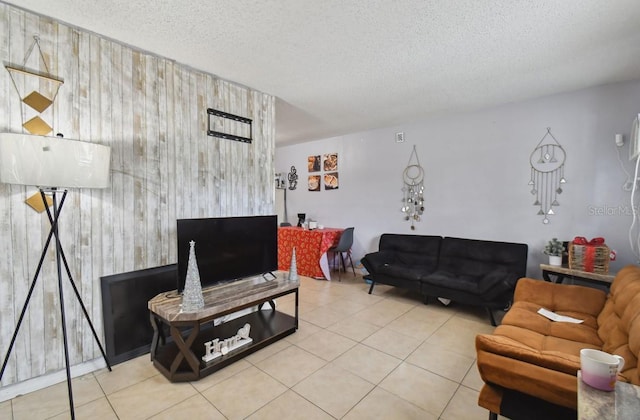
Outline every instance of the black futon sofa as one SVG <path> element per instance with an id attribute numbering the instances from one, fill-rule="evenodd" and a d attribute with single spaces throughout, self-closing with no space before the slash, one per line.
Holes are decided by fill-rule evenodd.
<path id="1" fill-rule="evenodd" d="M 421 235 L 383 234 L 380 238 L 378 251 L 368 254 L 362 259 L 362 263 L 369 273 L 366 278 L 372 281 L 369 291 L 370 295 L 376 283 L 386 284 L 414 291 L 423 295 L 427 304 L 430 297 L 446 298 L 459 303 L 481 306 L 487 309 L 492 325 L 496 325 L 492 310 L 505 308 L 510 305 L 516 283 L 521 277 L 525 277 L 528 249 L 526 244 Z"/>

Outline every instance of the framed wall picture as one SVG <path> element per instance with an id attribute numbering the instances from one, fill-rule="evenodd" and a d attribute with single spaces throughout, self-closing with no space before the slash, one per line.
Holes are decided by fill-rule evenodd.
<path id="1" fill-rule="evenodd" d="M 319 155 L 310 155 L 312 156 L 308 156 L 308 172 L 312 173 L 313 172 L 320 172 L 321 168 L 321 156 Z"/>
<path id="2" fill-rule="evenodd" d="M 329 153 L 323 155 L 323 170 L 326 171 L 337 171 L 338 169 L 338 153 Z"/>
<path id="3" fill-rule="evenodd" d="M 309 175 L 308 178 L 308 190 L 311 191 L 320 191 L 321 181 L 321 176 L 319 175 Z"/>
<path id="4" fill-rule="evenodd" d="M 339 188 L 339 177 L 338 172 L 326 172 L 323 177 L 324 181 L 324 189 L 327 190 L 335 190 Z"/>

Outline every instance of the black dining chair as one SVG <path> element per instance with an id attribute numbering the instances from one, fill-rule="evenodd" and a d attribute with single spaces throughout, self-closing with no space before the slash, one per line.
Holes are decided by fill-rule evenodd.
<path id="1" fill-rule="evenodd" d="M 350 261 L 354 276 L 355 278 L 355 270 L 351 256 L 351 248 L 353 244 L 353 239 L 354 227 L 349 227 L 344 230 L 341 235 L 337 245 L 334 246 L 328 249 L 328 252 L 332 252 L 334 257 L 334 268 L 335 266 L 335 259 L 339 253 L 342 266 L 342 268 L 346 274 L 346 269 L 344 257 L 345 252 Z M 341 282 L 341 276 L 340 263 L 338 266 L 339 275 L 339 279 Z"/>

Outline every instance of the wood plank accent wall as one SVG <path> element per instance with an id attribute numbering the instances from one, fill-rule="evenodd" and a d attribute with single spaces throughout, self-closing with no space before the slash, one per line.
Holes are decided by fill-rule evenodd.
<path id="1" fill-rule="evenodd" d="M 274 214 L 275 98 L 271 96 L 109 40 L 88 32 L 0 3 L 0 58 L 3 63 L 21 64 L 34 37 L 37 33 L 50 72 L 64 79 L 54 106 L 42 114 L 42 118 L 66 137 L 112 146 L 110 188 L 102 190 L 71 190 L 64 205 L 60 226 L 60 237 L 74 278 L 99 335 L 103 336 L 100 276 L 176 262 L 176 218 Z M 4 358 L 50 227 L 46 214 L 37 214 L 23 202 L 36 191 L 35 187 L 0 184 L 0 356 Z M 54 249 L 51 245 L 2 383 L 8 385 L 64 368 Z M 65 278 L 64 296 L 70 341 L 71 364 L 78 364 L 101 356 L 71 288 Z M 253 119 L 254 142 L 249 144 L 206 136 L 208 107 Z M 7 72 L 3 67 L 0 71 L 0 132 L 23 132 L 21 113 L 24 109 Z M 40 65 L 36 49 L 34 62 L 28 61 L 28 67 Z"/>

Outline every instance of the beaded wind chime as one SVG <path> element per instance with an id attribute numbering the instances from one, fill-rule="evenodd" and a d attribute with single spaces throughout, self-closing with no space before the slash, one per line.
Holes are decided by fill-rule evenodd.
<path id="1" fill-rule="evenodd" d="M 411 222 L 411 230 L 415 230 L 415 222 L 421 221 L 421 217 L 424 212 L 424 170 L 419 161 L 415 144 L 408 163 L 403 173 L 403 179 L 404 185 L 402 189 L 404 193 L 402 212 L 405 213 L 405 220 Z"/>
<path id="2" fill-rule="evenodd" d="M 531 154 L 530 158 L 531 170 L 531 177 L 528 185 L 531 186 L 531 194 L 536 197 L 533 205 L 539 207 L 538 215 L 543 216 L 542 223 L 549 224 L 549 216 L 556 214 L 554 208 L 560 205 L 557 199 L 559 195 L 563 192 L 562 186 L 567 182 L 564 176 L 564 167 L 566 159 L 566 152 L 551 133 L 550 128 L 547 128 L 547 132 L 540 141 Z"/>

